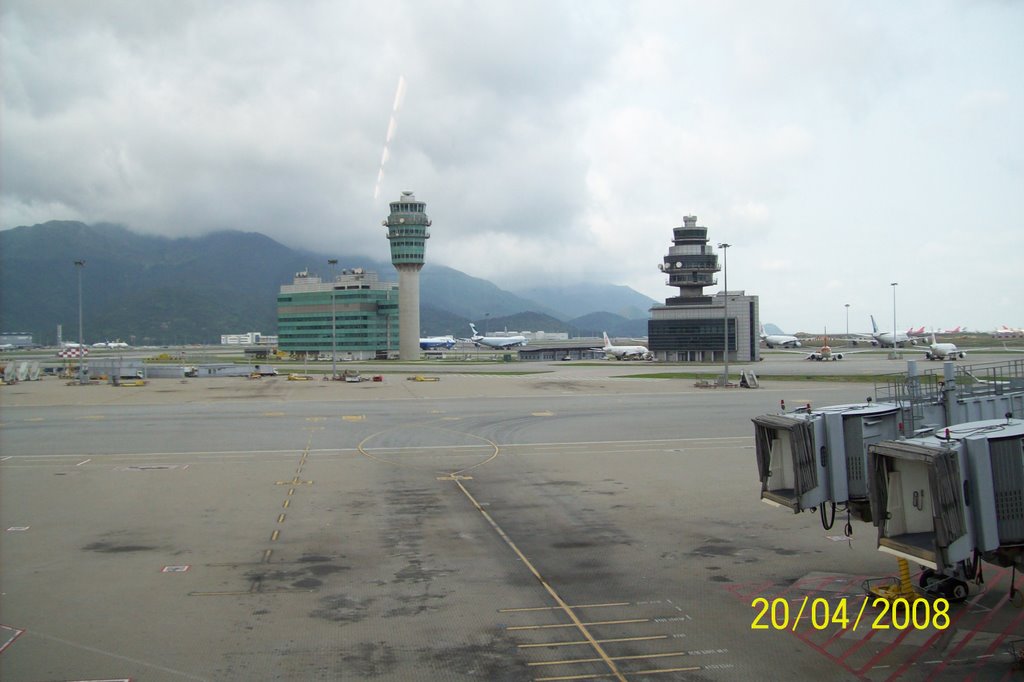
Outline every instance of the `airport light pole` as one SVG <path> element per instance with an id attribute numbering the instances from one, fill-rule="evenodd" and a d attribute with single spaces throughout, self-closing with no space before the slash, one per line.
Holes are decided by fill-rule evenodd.
<path id="1" fill-rule="evenodd" d="M 892 342 L 893 344 L 892 359 L 898 359 L 897 348 L 897 334 L 896 301 L 896 288 L 899 284 L 896 282 L 892 282 L 891 285 L 893 293 L 893 323 Z"/>
<path id="2" fill-rule="evenodd" d="M 74 263 L 77 271 L 78 291 L 78 346 L 79 364 L 79 384 L 86 384 L 84 368 L 84 363 L 85 359 L 84 352 L 83 322 L 82 301 L 82 271 L 85 264 L 85 260 L 75 260 Z"/>
<path id="3" fill-rule="evenodd" d="M 331 281 L 330 293 L 332 306 L 332 380 L 337 379 L 336 362 L 336 313 L 335 292 L 334 285 L 336 280 L 336 276 L 335 272 L 338 259 L 328 259 L 328 263 L 331 267 L 332 278 Z"/>
<path id="4" fill-rule="evenodd" d="M 849 312 L 850 304 L 846 302 L 845 306 L 846 310 L 846 335 L 847 339 L 846 343 L 849 344 Z"/>
<path id="5" fill-rule="evenodd" d="M 724 280 L 723 287 L 723 348 L 724 372 L 722 379 L 722 386 L 727 386 L 729 382 L 728 341 L 728 297 L 727 274 L 727 250 L 731 245 L 727 243 L 721 243 L 717 246 L 722 250 L 723 256 L 723 276 Z"/>

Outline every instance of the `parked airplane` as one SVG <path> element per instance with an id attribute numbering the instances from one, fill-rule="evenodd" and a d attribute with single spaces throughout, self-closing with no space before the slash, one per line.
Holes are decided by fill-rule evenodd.
<path id="1" fill-rule="evenodd" d="M 1001 328 L 991 333 L 994 338 L 1017 338 L 1024 337 L 1024 329 L 1017 329 L 1002 325 Z"/>
<path id="2" fill-rule="evenodd" d="M 483 336 L 478 333 L 473 323 L 469 323 L 473 334 L 469 340 L 478 346 L 484 346 L 497 349 L 501 349 L 510 348 L 516 346 L 526 346 L 527 340 L 523 335 L 505 336 Z"/>
<path id="3" fill-rule="evenodd" d="M 436 350 L 442 348 L 451 350 L 456 344 L 454 337 L 450 336 L 436 337 L 430 337 L 420 338 L 419 341 L 420 348 L 424 350 Z"/>
<path id="4" fill-rule="evenodd" d="M 805 359 L 816 361 L 837 361 L 843 359 L 844 355 L 840 352 L 833 352 L 828 342 L 827 331 L 823 336 L 823 344 L 819 350 L 808 353 Z"/>
<path id="5" fill-rule="evenodd" d="M 98 342 L 92 345 L 93 348 L 128 348 L 129 346 L 127 343 L 119 341 L 112 342 Z"/>
<path id="6" fill-rule="evenodd" d="M 766 346 L 770 349 L 778 347 L 780 348 L 795 347 L 793 348 L 801 347 L 801 342 L 795 336 L 783 334 L 772 334 L 770 335 L 765 333 L 764 325 L 760 326 L 760 339 L 765 342 Z"/>
<path id="7" fill-rule="evenodd" d="M 952 343 L 938 343 L 936 340 L 934 330 L 931 336 L 931 343 L 928 349 L 924 351 L 928 360 L 953 360 L 966 358 L 966 353 L 958 349 L 956 345 Z"/>
<path id="8" fill-rule="evenodd" d="M 855 338 L 849 340 L 855 345 L 861 340 L 870 338 L 871 345 L 882 347 L 891 347 L 895 346 L 904 347 L 908 344 L 913 345 L 917 345 L 917 339 L 911 337 L 905 332 L 880 332 L 872 314 L 871 316 L 870 316 L 873 332 L 869 335 L 860 334 Z"/>
<path id="9" fill-rule="evenodd" d="M 622 346 L 613 345 L 610 340 L 606 332 L 603 332 L 604 345 L 601 349 L 609 356 L 613 357 L 617 360 L 628 359 L 644 359 L 650 356 L 650 352 L 647 347 L 642 345 Z"/>

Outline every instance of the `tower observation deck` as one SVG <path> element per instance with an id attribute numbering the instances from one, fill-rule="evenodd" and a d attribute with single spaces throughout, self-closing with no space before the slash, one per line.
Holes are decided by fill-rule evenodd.
<path id="1" fill-rule="evenodd" d="M 420 333 L 419 286 L 419 272 L 425 261 L 425 242 L 430 236 L 428 228 L 432 224 L 425 212 L 425 203 L 417 201 L 412 191 L 403 191 L 399 200 L 390 203 L 390 214 L 382 223 L 388 230 L 387 235 L 390 245 L 392 263 L 399 274 L 399 355 L 402 360 L 415 359 L 420 356 L 419 337 Z"/>
<path id="2" fill-rule="evenodd" d="M 658 269 L 670 276 L 666 285 L 679 288 L 679 295 L 666 299 L 666 305 L 673 306 L 696 305 L 710 305 L 712 299 L 704 294 L 704 287 L 717 285 L 716 273 L 721 270 L 717 254 L 707 238 L 707 228 L 697 226 L 697 216 L 684 216 L 684 225 L 673 229 L 673 243 Z"/>

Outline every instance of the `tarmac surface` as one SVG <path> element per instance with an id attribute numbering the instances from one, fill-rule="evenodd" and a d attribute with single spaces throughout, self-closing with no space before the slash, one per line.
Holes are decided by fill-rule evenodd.
<path id="1" fill-rule="evenodd" d="M 751 419 L 786 405 L 856 403 L 873 393 L 873 383 L 764 380 L 757 390 L 696 388 L 693 379 L 628 378 L 635 373 L 691 371 L 690 367 L 610 362 L 420 366 L 407 371 L 440 379 L 414 382 L 388 365 L 358 367 L 366 378 L 380 371 L 384 381 L 357 383 L 226 378 L 152 381 L 141 387 L 70 386 L 55 378 L 0 387 L 0 674 L 5 682 L 49 680 L 763 680 L 1005 680 L 1016 679 L 1010 644 L 1024 637 L 1024 611 L 1009 604 L 1009 572 L 989 565 L 966 603 L 949 607 L 947 628 L 938 604 L 927 602 L 920 624 L 865 603 L 863 580 L 896 574 L 896 560 L 876 550 L 876 528 L 854 521 L 852 538 L 844 535 L 841 515 L 827 531 L 816 513 L 795 515 L 760 502 Z M 760 375 L 900 372 L 907 364 L 858 355 L 838 363 L 805 363 L 797 356 L 771 355 L 755 368 Z"/>

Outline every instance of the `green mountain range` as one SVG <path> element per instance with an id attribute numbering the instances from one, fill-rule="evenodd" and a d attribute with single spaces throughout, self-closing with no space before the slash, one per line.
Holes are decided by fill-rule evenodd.
<path id="1" fill-rule="evenodd" d="M 78 339 L 78 278 L 81 274 L 84 341 L 123 340 L 135 345 L 174 345 L 218 342 L 222 334 L 256 331 L 276 334 L 276 298 L 280 285 L 290 283 L 296 272 L 308 269 L 326 278 L 332 274 L 326 255 L 292 249 L 258 233 L 226 231 L 195 238 L 169 238 L 135 233 L 119 225 L 55 221 L 0 231 L 0 332 L 30 332 L 37 343 L 54 344 L 61 324 L 65 341 Z M 490 282 L 447 267 L 427 263 L 421 274 L 421 332 L 425 335 L 469 336 L 469 322 L 473 320 L 481 331 L 518 330 L 568 331 L 572 335 L 604 331 L 617 336 L 646 336 L 647 309 L 656 302 L 626 287 L 603 285 L 569 290 L 539 289 L 518 293 L 507 292 Z M 359 267 L 378 272 L 383 280 L 397 279 L 392 264 L 353 256 L 339 256 L 338 269 Z M 80 269 L 73 265 L 76 259 L 86 262 Z"/>

